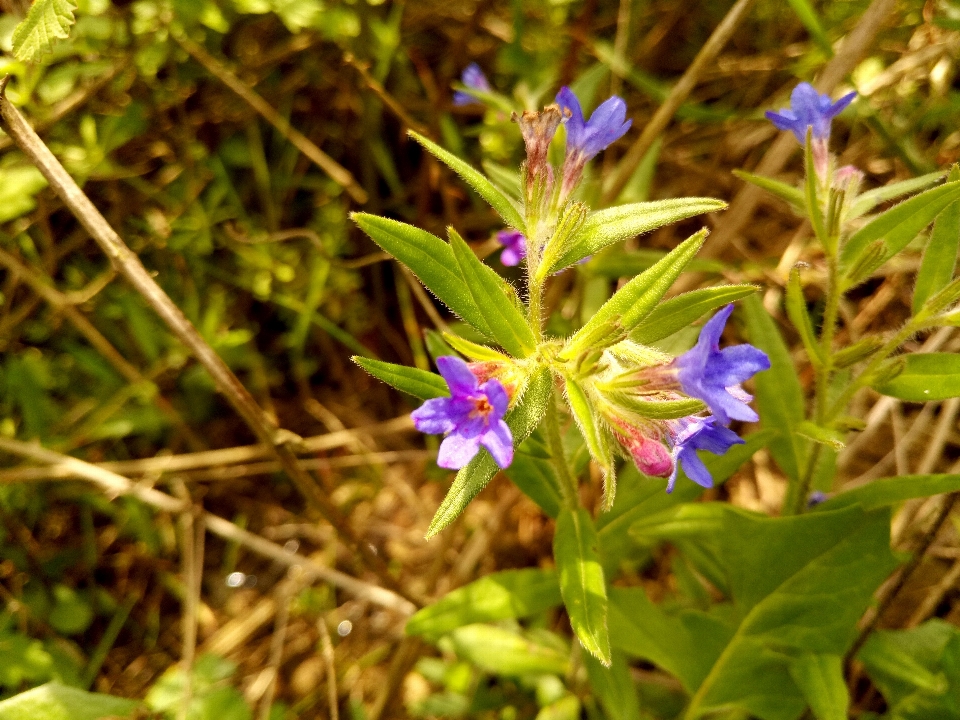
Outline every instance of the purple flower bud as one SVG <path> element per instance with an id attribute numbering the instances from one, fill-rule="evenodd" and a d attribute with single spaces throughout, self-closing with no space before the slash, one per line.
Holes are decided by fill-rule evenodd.
<path id="1" fill-rule="evenodd" d="M 769 357 L 762 351 L 746 343 L 720 350 L 719 341 L 726 322 L 733 310 L 732 303 L 721 310 L 703 326 L 697 343 L 692 349 L 675 359 L 672 364 L 675 369 L 683 392 L 706 403 L 712 413 L 722 425 L 728 425 L 732 419 L 750 422 L 758 421 L 758 415 L 746 404 L 753 398 L 740 387 L 741 383 L 760 371 L 770 369 Z"/>
<path id="2" fill-rule="evenodd" d="M 556 97 L 556 101 L 568 117 L 566 124 L 567 133 L 565 158 L 562 173 L 561 197 L 566 198 L 579 181 L 586 163 L 607 147 L 624 135 L 631 126 L 633 120 L 626 120 L 626 105 L 624 100 L 618 96 L 612 96 L 596 108 L 589 119 L 585 121 L 579 100 L 569 87 L 563 86 Z"/>
<path id="3" fill-rule="evenodd" d="M 776 112 L 768 111 L 764 114 L 779 130 L 790 130 L 801 144 L 805 144 L 808 127 L 812 127 L 813 139 L 826 141 L 829 137 L 831 120 L 850 104 L 857 95 L 854 91 L 833 102 L 828 94 L 820 94 L 808 83 L 799 83 L 791 95 L 791 107 Z"/>
<path id="4" fill-rule="evenodd" d="M 492 88 L 487 78 L 479 66 L 475 63 L 470 63 L 464 70 L 461 77 L 461 82 L 469 88 L 483 92 L 490 92 Z M 457 106 L 463 106 L 475 103 L 480 103 L 477 99 L 468 93 L 461 91 L 455 91 L 453 98 L 453 104 Z"/>
<path id="5" fill-rule="evenodd" d="M 496 236 L 497 241 L 505 247 L 500 256 L 501 263 L 505 266 L 513 267 L 518 265 L 526 255 L 526 238 L 520 231 L 507 229 L 498 232 Z"/>
<path id="6" fill-rule="evenodd" d="M 681 465 L 687 477 L 702 487 L 709 488 L 713 486 L 713 480 L 708 469 L 696 454 L 696 450 L 706 450 L 714 454 L 723 455 L 733 444 L 744 444 L 744 440 L 731 430 L 725 427 L 716 425 L 716 418 L 709 416 L 704 418 L 690 417 L 666 422 L 670 428 L 669 437 L 673 450 L 671 454 L 674 462 L 672 472 L 668 480 L 667 493 L 672 492 Z"/>
<path id="7" fill-rule="evenodd" d="M 487 449 L 500 469 L 511 465 L 514 451 L 512 433 L 503 419 L 509 404 L 507 392 L 499 380 L 490 379 L 481 384 L 466 362 L 455 356 L 444 356 L 437 359 L 437 365 L 450 390 L 451 396 L 429 399 L 411 415 L 418 431 L 431 434 L 447 433 L 440 446 L 437 461 L 439 466 L 451 469 L 460 469 L 470 462 L 477 454 L 481 445 Z"/>

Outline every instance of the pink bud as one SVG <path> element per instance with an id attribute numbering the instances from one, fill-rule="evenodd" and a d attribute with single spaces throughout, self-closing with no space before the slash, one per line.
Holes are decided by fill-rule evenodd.
<path id="1" fill-rule="evenodd" d="M 649 476 L 660 477 L 669 476 L 673 469 L 673 461 L 667 448 L 659 441 L 644 437 L 639 437 L 630 443 L 628 448 L 637 467 L 641 472 Z"/>

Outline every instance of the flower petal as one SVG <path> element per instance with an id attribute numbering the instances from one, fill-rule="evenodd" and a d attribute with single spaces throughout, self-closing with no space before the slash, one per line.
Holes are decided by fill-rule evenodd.
<path id="1" fill-rule="evenodd" d="M 702 461 L 697 455 L 693 448 L 686 447 L 681 449 L 678 455 L 678 461 L 682 466 L 684 472 L 690 480 L 705 488 L 709 488 L 713 487 L 713 480 L 711 474 Z"/>
<path id="2" fill-rule="evenodd" d="M 493 407 L 494 411 L 493 415 L 488 421 L 492 423 L 496 419 L 502 419 L 507 410 L 509 403 L 509 397 L 501 381 L 493 377 L 480 387 L 480 392 L 486 394 L 488 400 Z"/>
<path id="3" fill-rule="evenodd" d="M 477 379 L 470 371 L 468 364 L 460 358 L 455 356 L 440 356 L 436 361 L 440 373 L 446 381 L 453 397 L 459 397 L 468 396 L 476 392 L 478 385 Z"/>
<path id="4" fill-rule="evenodd" d="M 452 433 L 445 438 L 439 448 L 437 463 L 440 467 L 451 469 L 460 469 L 469 463 L 479 451 L 479 437 L 466 438 L 456 433 Z"/>
<path id="5" fill-rule="evenodd" d="M 480 442 L 490 453 L 497 465 L 502 469 L 509 467 L 512 462 L 514 452 L 512 432 L 503 420 L 497 420 L 491 424 L 490 428 L 480 437 Z"/>
<path id="6" fill-rule="evenodd" d="M 415 427 L 418 431 L 429 434 L 447 433 L 453 430 L 459 417 L 455 407 L 451 407 L 451 398 L 434 398 L 426 401 L 421 407 L 414 411 L 411 415 Z"/>

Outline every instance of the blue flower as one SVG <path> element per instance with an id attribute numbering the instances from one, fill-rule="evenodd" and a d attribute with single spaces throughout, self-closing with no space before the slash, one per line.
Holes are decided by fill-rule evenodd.
<path id="1" fill-rule="evenodd" d="M 833 102 L 829 95 L 817 93 L 813 86 L 805 82 L 798 85 L 791 94 L 791 107 L 778 112 L 768 111 L 764 114 L 779 130 L 790 130 L 801 144 L 805 144 L 808 127 L 812 127 L 812 137 L 818 140 L 829 139 L 831 120 L 851 103 L 856 96 L 856 92 L 852 92 Z"/>
<path id="2" fill-rule="evenodd" d="M 732 303 L 721 310 L 703 326 L 697 344 L 690 350 L 672 361 L 683 392 L 706 403 L 713 414 L 722 425 L 728 425 L 732 419 L 753 422 L 758 420 L 758 415 L 746 404 L 753 398 L 740 388 L 740 383 L 757 373 L 770 367 L 769 358 L 764 352 L 748 344 L 744 344 L 719 350 L 719 341 L 726 322 L 733 310 Z"/>
<path id="3" fill-rule="evenodd" d="M 505 247 L 499 259 L 504 266 L 512 267 L 518 265 L 526 255 L 526 239 L 524 235 L 518 231 L 506 229 L 498 232 L 496 238 L 499 243 Z"/>
<path id="4" fill-rule="evenodd" d="M 480 67 L 475 63 L 471 63 L 464 70 L 461 77 L 461 83 L 471 89 L 483 92 L 491 92 L 491 85 Z M 455 91 L 453 98 L 453 104 L 457 106 L 462 106 L 480 102 L 475 97 L 468 93 L 461 91 Z"/>
<path id="5" fill-rule="evenodd" d="M 582 163 L 588 161 L 624 135 L 631 126 L 632 120 L 626 120 L 626 105 L 624 100 L 616 95 L 611 97 L 594 110 L 589 120 L 585 121 L 579 100 L 569 87 L 563 86 L 555 98 L 565 115 L 570 111 L 566 124 L 567 136 L 566 156 L 569 158 L 576 155 L 582 156 Z"/>
<path id="6" fill-rule="evenodd" d="M 421 433 L 447 433 L 440 446 L 437 461 L 439 466 L 451 469 L 461 469 L 476 456 L 481 445 L 487 449 L 500 468 L 507 468 L 513 460 L 513 440 L 511 431 L 503 420 L 509 404 L 508 394 L 499 380 L 490 379 L 481 384 L 471 371 L 467 363 L 455 356 L 445 356 L 437 358 L 437 365 L 450 390 L 451 396 L 429 399 L 411 415 L 415 426 Z"/>
<path id="7" fill-rule="evenodd" d="M 728 428 L 716 425 L 716 418 L 709 416 L 704 418 L 690 417 L 668 422 L 670 429 L 670 441 L 673 446 L 672 455 L 674 462 L 673 469 L 668 481 L 667 492 L 672 492 L 681 465 L 688 478 L 704 488 L 713 487 L 713 480 L 709 471 L 696 453 L 697 450 L 706 450 L 717 455 L 723 455 L 733 444 L 744 444 L 744 440 Z"/>

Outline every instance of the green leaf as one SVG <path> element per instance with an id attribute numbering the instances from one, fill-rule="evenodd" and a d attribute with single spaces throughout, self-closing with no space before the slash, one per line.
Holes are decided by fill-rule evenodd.
<path id="1" fill-rule="evenodd" d="M 442 377 L 436 374 L 415 368 L 362 357 L 354 356 L 352 361 L 378 379 L 401 391 L 425 400 L 438 397 L 449 396 L 450 392 L 446 382 Z"/>
<path id="2" fill-rule="evenodd" d="M 466 287 L 472 296 L 475 304 L 487 320 L 494 339 L 507 351 L 518 357 L 527 357 L 535 351 L 537 342 L 520 308 L 514 289 L 492 269 L 482 263 L 455 230 L 449 228 L 450 243 Z"/>
<path id="3" fill-rule="evenodd" d="M 820 444 L 829 446 L 836 450 L 842 449 L 845 445 L 845 441 L 844 434 L 836 430 L 820 426 L 811 421 L 803 420 L 796 427 L 796 432 L 801 436 Z"/>
<path id="4" fill-rule="evenodd" d="M 520 570 L 511 570 L 493 573 L 449 593 L 438 601 L 420 610 L 408 620 L 405 631 L 409 635 L 417 635 L 435 639 L 459 627 L 470 624 L 528 617 L 537 614 L 562 603 L 556 571 L 531 568 Z"/>
<path id="5" fill-rule="evenodd" d="M 869 212 L 879 204 L 923 189 L 941 180 L 947 175 L 947 171 L 941 170 L 915 178 L 902 181 L 861 193 L 852 204 L 846 216 L 847 221 L 860 217 Z"/>
<path id="6" fill-rule="evenodd" d="M 612 279 L 635 276 L 648 269 L 667 255 L 667 251 L 645 248 L 630 250 L 626 250 L 619 248 L 610 248 L 596 256 L 582 266 L 584 272 L 591 275 Z M 721 274 L 727 270 L 727 266 L 721 261 L 695 258 L 688 265 L 688 271 L 695 272 Z"/>
<path id="7" fill-rule="evenodd" d="M 668 541 L 674 532 L 710 551 L 723 567 L 733 604 L 726 613 L 732 632 L 719 653 L 705 643 L 695 649 L 700 658 L 686 658 L 685 663 L 704 663 L 710 667 L 700 683 L 691 683 L 696 689 L 684 717 L 690 720 L 711 712 L 736 706 L 765 720 L 795 720 L 807 703 L 788 672 L 792 661 L 806 652 L 842 656 L 856 637 L 858 620 L 870 602 L 875 590 L 897 563 L 889 548 L 889 511 L 866 513 L 858 508 L 788 517 L 770 518 L 718 503 L 712 511 L 696 510 L 707 522 L 698 527 L 666 525 Z M 661 630 L 661 647 L 675 648 L 678 656 L 690 642 L 681 632 L 672 637 Z M 646 615 L 638 614 L 631 621 L 645 629 Z M 618 643 L 623 636 L 612 620 L 612 636 Z"/>
<path id="8" fill-rule="evenodd" d="M 459 657 L 474 663 L 483 670 L 498 675 L 515 676 L 549 674 L 565 675 L 569 668 L 568 654 L 555 647 L 540 643 L 508 629 L 481 624 L 474 624 L 458 628 L 451 633 L 452 644 Z"/>
<path id="9" fill-rule="evenodd" d="M 832 44 L 826 34 L 814 9 L 808 0 L 786 0 L 801 22 L 819 46 L 826 54 L 828 58 L 833 56 Z"/>
<path id="10" fill-rule="evenodd" d="M 92 720 L 101 720 L 108 717 L 131 718 L 139 710 L 143 711 L 143 705 L 137 701 L 89 692 L 51 682 L 16 695 L 0 703 L 0 720 Z"/>
<path id="11" fill-rule="evenodd" d="M 776 325 L 756 296 L 745 298 L 743 303 L 747 333 L 751 343 L 768 354 L 771 361 L 771 369 L 755 375 L 755 384 L 758 408 L 762 426 L 777 431 L 780 435 L 769 443 L 771 453 L 784 473 L 796 483 L 806 458 L 807 443 L 801 440 L 795 432 L 797 425 L 804 420 L 805 412 L 804 396 L 789 352 Z"/>
<path id="12" fill-rule="evenodd" d="M 849 695 L 843 673 L 843 659 L 838 655 L 805 653 L 794 659 L 790 666 L 790 674 L 806 700 L 817 720 L 848 720 Z"/>
<path id="13" fill-rule="evenodd" d="M 815 507 L 815 511 L 833 510 L 858 504 L 867 511 L 894 505 L 910 499 L 926 497 L 960 490 L 960 474 L 933 474 L 931 475 L 908 475 L 878 479 L 853 489 L 842 492 Z"/>
<path id="14" fill-rule="evenodd" d="M 574 631 L 584 648 L 608 668 L 612 662 L 607 625 L 607 597 L 603 570 L 597 552 L 597 534 L 589 514 L 583 507 L 573 509 L 561 508 L 554 537 L 554 556 L 559 576 L 561 594 Z"/>
<path id="15" fill-rule="evenodd" d="M 928 299 L 947 286 L 953 278 L 960 244 L 960 202 L 955 201 L 944 209 L 935 221 L 934 228 L 923 254 L 921 264 L 917 275 L 913 299 L 913 314 L 917 314 Z M 955 166 L 949 177 L 950 181 L 960 180 L 960 170 Z"/>
<path id="16" fill-rule="evenodd" d="M 804 192 L 792 185 L 777 180 L 738 169 L 733 169 L 732 173 L 739 178 L 756 186 L 782 199 L 798 210 L 803 210 L 805 206 L 805 199 Z"/>
<path id="17" fill-rule="evenodd" d="M 875 218 L 851 236 L 846 242 L 841 252 L 841 266 L 846 270 L 854 266 L 858 257 L 873 242 L 880 239 L 884 241 L 886 258 L 892 257 L 905 248 L 942 210 L 960 197 L 960 181 L 947 183 L 919 194 L 893 207 Z"/>
<path id="18" fill-rule="evenodd" d="M 638 343 L 649 345 L 674 333 L 690 325 L 704 315 L 717 308 L 755 293 L 759 289 L 756 285 L 744 284 L 740 285 L 724 285 L 691 291 L 670 299 L 657 306 L 631 333 L 630 338 Z"/>
<path id="19" fill-rule="evenodd" d="M 808 313 L 801 285 L 799 270 L 795 268 L 791 271 L 787 286 L 786 307 L 788 316 L 794 326 L 798 330 L 810 361 L 816 367 L 822 367 L 825 362 Z"/>
<path id="20" fill-rule="evenodd" d="M 706 411 L 706 405 L 698 399 L 688 398 L 677 400 L 645 400 L 642 396 L 612 390 L 606 393 L 610 401 L 639 415 L 646 418 L 665 420 L 682 418 Z"/>
<path id="21" fill-rule="evenodd" d="M 423 284 L 437 296 L 445 305 L 484 335 L 493 338 L 493 333 L 482 312 L 475 302 L 462 276 L 450 245 L 428 232 L 402 222 L 363 213 L 353 213 L 351 217 L 380 247 L 411 269 Z"/>
<path id="22" fill-rule="evenodd" d="M 521 232 L 526 232 L 523 218 L 512 199 L 497 187 L 485 176 L 467 163 L 426 138 L 413 131 L 407 133 L 439 160 L 452 169 L 484 199 L 488 202 L 501 217 L 507 225 L 515 228 Z"/>
<path id="23" fill-rule="evenodd" d="M 35 0 L 25 19 L 16 26 L 12 38 L 13 52 L 18 59 L 25 62 L 38 62 L 44 54 L 51 52 L 57 39 L 65 39 L 76 20 L 74 14 L 78 4 L 73 0 Z"/>
<path id="24" fill-rule="evenodd" d="M 509 357 L 489 347 L 475 343 L 451 332 L 443 332 L 442 337 L 453 349 L 472 360 L 481 361 L 508 361 Z"/>
<path id="25" fill-rule="evenodd" d="M 568 402 L 578 427 L 586 443 L 587 448 L 591 456 L 600 466 L 605 474 L 613 474 L 613 460 L 610 443 L 601 424 L 597 421 L 597 417 L 583 389 L 573 380 L 565 377 L 565 387 Z M 604 505 L 608 510 L 613 500 L 613 488 L 605 488 L 605 496 L 611 494 L 609 498 L 605 497 Z M 604 485 L 611 486 L 615 483 L 609 482 Z"/>
<path id="26" fill-rule="evenodd" d="M 481 449 L 480 453 L 466 466 L 459 471 L 431 523 L 426 534 L 427 539 L 435 535 L 456 519 L 466 506 L 489 482 L 499 469 L 487 450 Z M 516 406 L 510 410 L 504 418 L 512 433 L 515 447 L 519 446 L 536 428 L 545 413 L 547 405 L 552 396 L 552 377 L 548 369 L 542 368 L 531 378 L 522 397 Z"/>
<path id="27" fill-rule="evenodd" d="M 598 252 L 609 245 L 684 219 L 710 212 L 722 210 L 727 206 L 726 202 L 709 198 L 679 198 L 617 206 L 597 211 L 589 215 L 580 230 L 570 243 L 569 249 L 554 263 L 549 272 L 556 272 Z"/>
<path id="28" fill-rule="evenodd" d="M 906 367 L 893 379 L 874 386 L 875 390 L 885 395 L 912 402 L 922 402 L 942 400 L 960 396 L 960 355 L 953 353 L 916 353 L 902 357 Z"/>
<path id="29" fill-rule="evenodd" d="M 649 315 L 702 245 L 707 235 L 707 230 L 703 229 L 686 240 L 661 260 L 618 290 L 600 309 L 568 342 L 560 354 L 561 359 L 576 357 L 581 352 L 596 347 L 595 336 L 597 328 L 611 324 L 620 329 L 608 340 L 609 345 L 615 339 L 625 337 Z"/>
<path id="30" fill-rule="evenodd" d="M 547 516 L 554 518 L 558 516 L 562 498 L 559 481 L 552 462 L 545 448 L 538 441 L 538 436 L 534 434 L 518 447 L 512 464 L 505 472 L 509 479 L 516 485 L 542 509 Z"/>
<path id="31" fill-rule="evenodd" d="M 584 655 L 584 662 L 591 688 L 610 720 L 635 720 L 641 717 L 638 694 L 623 652 L 613 651 L 611 667 L 605 667 L 589 653 Z"/>

